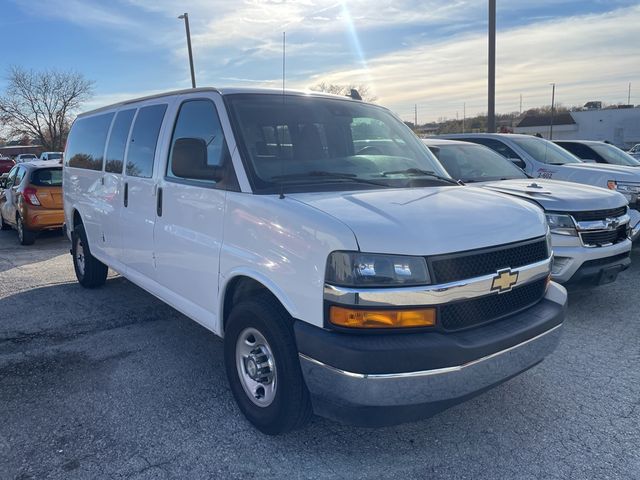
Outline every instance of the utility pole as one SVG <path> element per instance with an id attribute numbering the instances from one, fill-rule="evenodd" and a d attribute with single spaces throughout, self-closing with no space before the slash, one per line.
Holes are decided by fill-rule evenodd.
<path id="1" fill-rule="evenodd" d="M 466 133 L 465 130 L 466 130 L 465 126 L 466 120 L 466 103 L 467 102 L 463 103 L 463 116 L 462 129 L 462 133 Z"/>
<path id="2" fill-rule="evenodd" d="M 487 130 L 488 133 L 494 133 L 496 129 L 495 116 L 495 86 L 496 40 L 496 0 L 489 0 L 489 17 L 488 48 L 488 107 Z"/>
<path id="3" fill-rule="evenodd" d="M 627 104 L 630 105 L 631 103 L 631 82 L 629 82 L 628 89 L 628 100 Z"/>
<path id="4" fill-rule="evenodd" d="M 191 80 L 192 84 L 192 88 L 196 88 L 196 82 L 195 78 L 193 58 L 189 24 L 188 13 L 184 13 L 177 18 L 184 20 L 187 40 L 188 52 L 190 66 Z"/>
<path id="5" fill-rule="evenodd" d="M 520 94 L 520 103 L 519 112 L 521 116 L 522 113 L 522 94 Z"/>
<path id="6" fill-rule="evenodd" d="M 416 129 L 418 126 L 417 109 L 417 104 L 414 104 L 414 125 Z"/>
<path id="7" fill-rule="evenodd" d="M 553 131 L 554 119 L 555 97 L 555 89 L 556 85 L 555 83 L 551 83 L 552 87 L 552 92 L 551 113 L 551 117 L 549 135 L 549 140 L 553 140 Z"/>

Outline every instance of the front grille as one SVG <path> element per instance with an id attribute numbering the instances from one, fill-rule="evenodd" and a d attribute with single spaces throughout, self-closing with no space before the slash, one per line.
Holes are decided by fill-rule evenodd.
<path id="1" fill-rule="evenodd" d="M 618 208 L 605 210 L 590 211 L 574 212 L 570 212 L 574 219 L 579 222 L 586 221 L 592 221 L 605 220 L 608 218 L 614 218 L 622 216 L 627 213 L 627 206 Z"/>
<path id="2" fill-rule="evenodd" d="M 453 254 L 429 257 L 428 261 L 430 265 L 433 283 L 439 284 L 457 281 L 495 273 L 500 269 L 509 268 L 516 268 L 546 260 L 550 255 L 545 238 L 515 244 Z"/>
<path id="3" fill-rule="evenodd" d="M 617 229 L 609 231 L 585 232 L 581 232 L 580 234 L 583 244 L 590 246 L 601 246 L 618 243 L 626 239 L 627 237 L 627 224 L 618 227 Z"/>
<path id="4" fill-rule="evenodd" d="M 495 294 L 475 299 L 462 301 L 442 306 L 439 312 L 440 325 L 446 330 L 452 331 L 469 328 L 493 321 L 522 310 L 540 301 L 544 297 L 547 278 L 541 279 L 515 288 L 509 292 L 501 294 Z"/>

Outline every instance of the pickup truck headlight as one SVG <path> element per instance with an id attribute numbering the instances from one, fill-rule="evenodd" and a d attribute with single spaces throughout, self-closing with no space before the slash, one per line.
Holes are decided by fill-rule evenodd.
<path id="1" fill-rule="evenodd" d="M 636 184 L 614 181 L 612 180 L 607 182 L 607 185 L 609 189 L 617 191 L 625 196 L 629 203 L 636 203 L 640 194 L 640 184 Z"/>
<path id="2" fill-rule="evenodd" d="M 382 287 L 426 285 L 431 283 L 426 261 L 423 257 L 404 256 L 380 254 L 372 254 L 357 252 L 345 252 L 337 251 L 329 254 L 326 271 L 326 282 L 333 285 L 349 287 Z"/>
<path id="3" fill-rule="evenodd" d="M 564 235 L 567 236 L 577 236 L 576 226 L 571 216 L 563 214 L 547 213 L 546 216 L 549 227 L 552 234 Z"/>

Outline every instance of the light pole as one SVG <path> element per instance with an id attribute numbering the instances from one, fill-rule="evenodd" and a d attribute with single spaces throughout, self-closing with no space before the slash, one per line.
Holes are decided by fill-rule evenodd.
<path id="1" fill-rule="evenodd" d="M 196 84 L 194 68 L 192 49 L 191 43 L 190 30 L 189 23 L 188 14 L 186 12 L 178 17 L 180 19 L 184 19 L 187 41 L 190 69 L 192 85 L 192 88 L 196 88 Z"/>
<path id="2" fill-rule="evenodd" d="M 495 119 L 495 77 L 496 55 L 496 0 L 489 0 L 489 14 L 488 49 L 488 106 L 487 129 L 487 133 L 495 133 L 496 128 Z"/>
<path id="3" fill-rule="evenodd" d="M 553 140 L 553 133 L 554 117 L 555 95 L 555 89 L 556 85 L 555 83 L 551 83 L 552 87 L 552 92 L 551 113 L 551 117 L 549 135 L 549 140 Z"/>

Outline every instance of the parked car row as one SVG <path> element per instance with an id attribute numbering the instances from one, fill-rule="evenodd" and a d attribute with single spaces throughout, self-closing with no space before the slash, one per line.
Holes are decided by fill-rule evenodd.
<path id="1" fill-rule="evenodd" d="M 11 170 L 1 198 L 3 225 L 27 232 L 44 207 L 59 207 L 62 193 L 64 221 L 78 283 L 90 289 L 104 285 L 109 267 L 223 338 L 227 378 L 240 410 L 261 431 L 275 435 L 304 425 L 313 412 L 345 423 L 387 425 L 432 415 L 498 384 L 537 364 L 553 351 L 560 338 L 568 295 L 559 282 L 608 283 L 629 265 L 630 237 L 640 220 L 631 192 L 621 187 L 636 181 L 630 166 L 597 170 L 551 142 L 533 143 L 528 136 L 462 136 L 459 141 L 429 140 L 425 146 L 397 117 L 383 107 L 333 95 L 257 89 L 224 89 L 198 88 L 127 101 L 80 115 L 72 126 L 62 168 L 46 162 L 19 164 Z M 520 168 L 486 148 L 468 142 L 489 143 Z M 570 180 L 559 182 L 530 177 Z"/>

